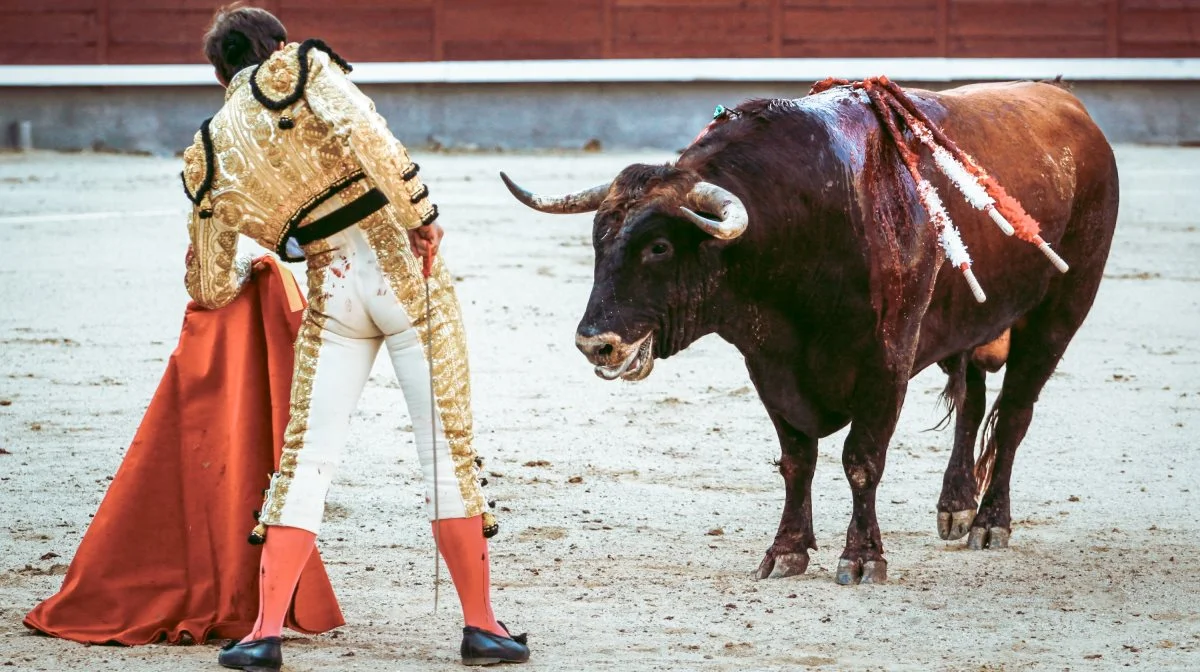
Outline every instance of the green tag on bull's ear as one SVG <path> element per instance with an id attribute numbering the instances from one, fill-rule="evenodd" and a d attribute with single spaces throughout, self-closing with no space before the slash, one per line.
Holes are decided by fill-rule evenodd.
<path id="1" fill-rule="evenodd" d="M 718 104 L 714 111 L 713 119 L 718 119 L 726 115 L 728 111 L 723 105 Z"/>

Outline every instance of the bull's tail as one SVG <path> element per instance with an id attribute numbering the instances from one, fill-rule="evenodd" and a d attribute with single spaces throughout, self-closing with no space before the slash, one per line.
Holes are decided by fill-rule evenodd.
<path id="1" fill-rule="evenodd" d="M 997 399 L 990 410 L 984 425 L 980 440 L 980 453 L 974 467 L 974 474 L 977 485 L 977 495 L 981 497 L 991 482 L 997 454 L 997 446 L 995 432 L 997 422 L 1000 399 Z"/>
<path id="2" fill-rule="evenodd" d="M 945 414 L 934 427 L 926 431 L 940 431 L 949 426 L 953 416 L 962 406 L 966 392 L 966 371 L 967 363 L 965 357 L 959 356 L 939 362 L 939 367 L 948 375 L 946 385 L 938 398 L 938 405 L 945 409 Z"/>

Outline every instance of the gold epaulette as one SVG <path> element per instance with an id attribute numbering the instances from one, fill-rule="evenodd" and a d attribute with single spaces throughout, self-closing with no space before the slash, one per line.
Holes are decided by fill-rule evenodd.
<path id="1" fill-rule="evenodd" d="M 181 177 L 185 193 L 195 206 L 200 207 L 200 218 L 209 218 L 213 213 L 208 201 L 214 177 L 215 160 L 210 128 L 211 118 L 204 121 L 192 144 L 184 153 L 184 167 Z"/>
<path id="2" fill-rule="evenodd" d="M 265 107 L 273 111 L 280 111 L 294 104 L 303 96 L 308 79 L 310 65 L 309 52 L 313 49 L 324 51 L 345 72 L 352 72 L 352 66 L 339 56 L 321 40 L 311 39 L 294 48 L 287 48 L 256 67 L 250 78 L 251 90 L 256 100 Z"/>

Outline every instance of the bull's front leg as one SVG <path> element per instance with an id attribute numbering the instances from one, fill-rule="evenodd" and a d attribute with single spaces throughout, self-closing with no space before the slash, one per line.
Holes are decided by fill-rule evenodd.
<path id="1" fill-rule="evenodd" d="M 817 439 L 793 428 L 778 413 L 770 413 L 777 431 L 781 447 L 781 455 L 778 465 L 785 487 L 785 503 L 780 523 L 773 543 L 767 551 L 755 574 L 759 579 L 795 576 L 805 572 L 809 562 L 808 550 L 817 550 L 813 531 L 811 486 L 817 459 Z"/>
<path id="2" fill-rule="evenodd" d="M 907 380 L 895 381 L 894 377 L 887 381 L 874 380 L 870 382 L 860 381 L 859 390 L 866 389 L 865 393 L 855 395 L 855 414 L 843 450 L 843 466 L 852 491 L 853 503 L 851 522 L 848 527 L 846 545 L 837 567 L 836 581 L 843 585 L 858 583 L 881 583 L 887 580 L 887 566 L 876 515 L 876 491 L 883 474 L 888 446 L 895 429 L 906 389 Z"/>

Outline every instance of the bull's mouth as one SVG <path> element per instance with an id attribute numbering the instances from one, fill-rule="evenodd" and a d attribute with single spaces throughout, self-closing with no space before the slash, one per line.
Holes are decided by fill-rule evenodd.
<path id="1" fill-rule="evenodd" d="M 653 347 L 655 334 L 651 333 L 630 347 L 630 355 L 616 367 L 596 366 L 595 371 L 598 376 L 606 380 L 615 380 L 619 378 L 628 381 L 638 381 L 644 379 L 651 373 L 654 363 Z"/>

